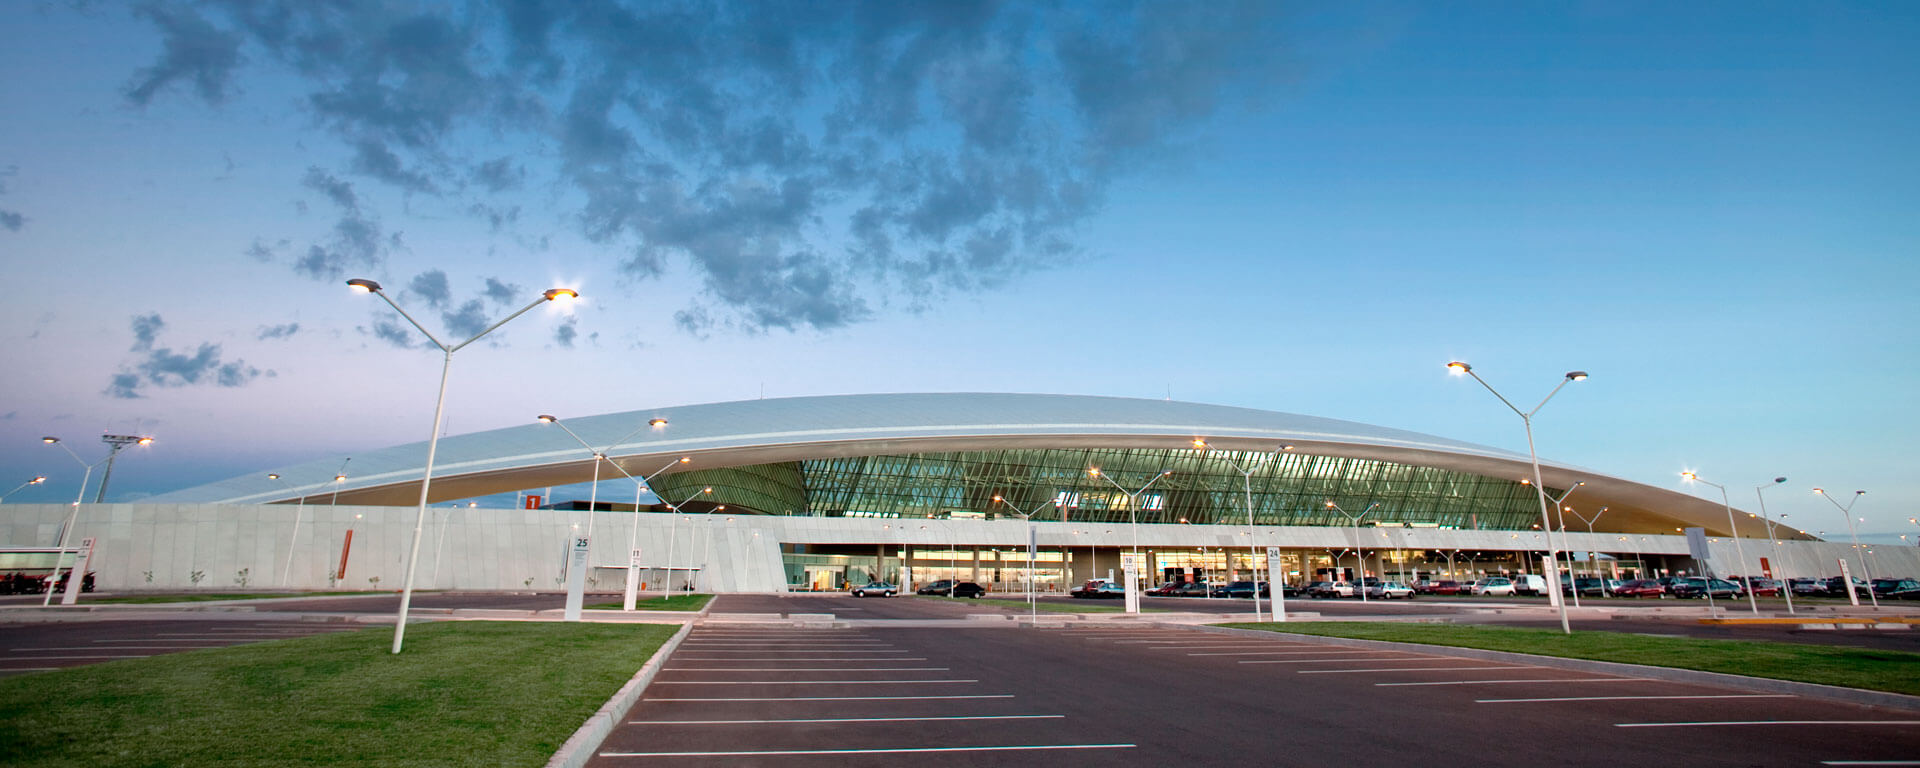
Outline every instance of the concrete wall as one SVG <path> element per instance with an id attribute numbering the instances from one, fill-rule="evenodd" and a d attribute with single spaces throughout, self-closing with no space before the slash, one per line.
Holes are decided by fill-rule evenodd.
<path id="1" fill-rule="evenodd" d="M 293 505 L 82 504 L 71 543 L 92 535 L 100 540 L 93 565 L 99 589 L 237 589 L 238 571 L 248 569 L 248 588 L 357 589 L 401 587 L 417 511 L 414 507 Z M 771 592 L 786 589 L 780 544 L 911 544 L 917 547 L 1024 547 L 1027 525 L 1019 520 L 922 520 L 605 513 L 593 514 L 595 589 L 618 590 L 630 542 L 638 543 L 650 586 L 659 586 L 670 564 L 704 591 Z M 568 540 L 589 530 L 587 512 L 457 508 L 429 507 L 417 571 L 419 589 L 558 589 Z M 1358 542 L 1369 551 L 1391 549 L 1537 550 L 1545 544 L 1537 532 L 1294 527 L 1196 526 L 1139 526 L 1141 549 L 1268 546 L 1307 550 L 1346 549 Z M 1776 576 L 1835 575 L 1851 548 L 1841 543 L 1782 542 L 1778 559 L 1766 539 L 1741 540 L 1742 560 L 1729 539 L 1713 543 L 1715 573 L 1758 573 L 1761 556 L 1773 561 Z M 1117 551 L 1132 546 L 1136 532 L 1128 524 L 1035 522 L 1039 547 L 1099 548 L 1099 570 L 1118 569 Z M 0 506 L 0 547 L 52 547 L 71 507 L 62 503 Z M 1570 533 L 1565 547 L 1575 552 L 1686 555 L 1686 539 L 1676 536 Z M 1920 548 L 1875 544 L 1868 567 L 1879 575 L 1920 576 Z M 349 527 L 355 532 L 345 581 L 335 585 L 328 581 Z"/>

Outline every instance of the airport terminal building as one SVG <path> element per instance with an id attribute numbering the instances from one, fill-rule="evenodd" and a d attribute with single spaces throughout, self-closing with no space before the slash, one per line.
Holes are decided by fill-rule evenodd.
<path id="1" fill-rule="evenodd" d="M 440 439 L 420 553 L 419 586 L 428 589 L 554 589 L 562 579 L 567 547 L 579 536 L 591 537 L 590 585 L 613 590 L 634 562 L 650 585 L 751 592 L 834 589 L 871 578 L 912 584 L 953 577 L 1004 589 L 1030 578 L 1051 591 L 1118 571 L 1121 552 L 1141 551 L 1149 579 L 1248 579 L 1257 571 L 1295 583 L 1356 573 L 1406 580 L 1540 572 L 1548 535 L 1582 572 L 1616 577 L 1702 571 L 1803 576 L 1825 574 L 1849 548 L 1825 543 L 1735 510 L 1735 531 L 1722 504 L 1543 459 L 1540 469 L 1548 494 L 1573 509 L 1544 530 L 1527 455 L 1410 432 L 1311 416 L 1174 401 L 1078 396 L 965 393 L 803 397 L 670 407 L 543 422 Z M 239 578 L 261 587 L 334 588 L 398 587 L 412 540 L 426 445 L 419 443 L 354 454 L 347 478 L 336 481 L 341 457 L 276 468 L 127 504 L 83 505 L 72 536 L 97 541 L 93 567 L 103 588 L 224 587 Z M 2 529 L 11 548 L 52 546 L 70 507 L 21 504 Z M 627 491 L 555 504 L 543 489 L 591 481 L 596 475 Z M 1681 529 L 1703 527 L 1713 539 L 1709 562 L 1693 561 Z M 471 506 L 465 500 L 508 493 L 526 500 L 518 509 Z"/>

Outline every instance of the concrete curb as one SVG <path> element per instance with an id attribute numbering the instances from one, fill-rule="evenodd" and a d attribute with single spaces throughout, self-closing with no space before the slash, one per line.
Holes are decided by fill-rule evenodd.
<path id="1" fill-rule="evenodd" d="M 1292 637 L 1344 647 L 1403 650 L 1416 649 L 1481 660 L 1520 663 L 1559 669 L 1733 688 L 1758 692 L 1781 693 L 1875 707 L 1920 712 L 1920 696 L 1916 696 L 1827 685 L 1702 671 L 1445 646 L 1295 634 L 1287 634 Z M 1192 626 L 1202 631 L 1240 636 L 1272 637 L 1284 633 L 1213 626 Z"/>
<path id="2" fill-rule="evenodd" d="M 548 768 L 579 768 L 588 762 L 597 748 L 626 715 L 665 662 L 691 630 L 694 623 L 690 622 L 682 625 L 669 640 L 661 645 L 652 658 L 564 743 L 547 763 Z"/>

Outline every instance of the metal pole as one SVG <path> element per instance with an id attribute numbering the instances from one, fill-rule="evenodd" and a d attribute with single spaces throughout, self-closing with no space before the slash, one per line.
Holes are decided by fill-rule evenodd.
<path id="1" fill-rule="evenodd" d="M 1867 577 L 1867 591 L 1872 605 L 1878 609 L 1877 597 L 1872 590 L 1873 573 L 1864 555 L 1864 551 L 1858 541 L 1851 509 L 1865 490 L 1857 490 L 1847 506 L 1843 507 L 1822 489 L 1816 488 L 1815 492 L 1825 498 L 1843 513 L 1843 517 L 1848 527 L 1855 559 L 1859 560 Z M 1850 579 L 1846 579 L 1846 585 L 1850 593 L 1855 590 Z"/>
<path id="2" fill-rule="evenodd" d="M 101 462 L 90 465 L 80 459 L 73 450 L 57 438 L 45 437 L 42 442 L 59 446 L 84 468 L 82 483 L 78 491 L 67 521 L 62 527 L 58 542 L 58 549 L 55 560 L 50 571 L 46 592 L 43 598 L 43 607 L 49 606 L 55 585 L 59 582 L 60 566 L 67 552 L 71 531 L 77 523 L 78 514 L 90 477 L 91 470 Z"/>
<path id="3" fill-rule="evenodd" d="M 1790 614 L 1796 613 L 1792 598 L 1792 585 L 1785 562 L 1780 553 L 1777 530 L 1766 509 L 1763 490 L 1785 482 L 1788 478 L 1778 477 L 1770 483 L 1759 485 L 1755 489 L 1760 508 L 1762 518 L 1766 525 L 1773 552 L 1780 567 L 1780 576 L 1778 580 Z"/>
<path id="4" fill-rule="evenodd" d="M 410 548 L 402 596 L 397 618 L 391 652 L 395 654 L 401 653 L 411 597 L 415 581 L 415 570 L 424 527 L 432 471 L 437 449 L 437 442 L 444 412 L 444 404 L 453 350 L 444 348 L 443 368 L 419 496 L 415 527 Z"/>

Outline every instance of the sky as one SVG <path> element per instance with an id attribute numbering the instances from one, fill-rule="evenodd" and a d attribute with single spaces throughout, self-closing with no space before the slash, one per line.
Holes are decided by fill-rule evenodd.
<path id="1" fill-rule="evenodd" d="M 445 434 L 675 404 L 837 393 L 1007 391 L 1165 398 L 1321 415 L 1524 451 L 1521 419 L 1445 363 L 1462 359 L 1525 410 L 1574 369 L 1592 376 L 1561 391 L 1534 419 L 1542 457 L 1713 499 L 1719 491 L 1681 482 L 1683 469 L 1727 486 L 1734 507 L 1750 510 L 1763 484 L 1769 511 L 1810 532 L 1839 536 L 1845 518 L 1810 489 L 1868 490 L 1854 509 L 1865 538 L 1917 541 L 1920 341 L 1920 45 L 1920 8 L 1910 3 L 1258 3 L 330 2 L 0 3 L 0 268 L 17 295 L 0 307 L 0 491 L 45 473 L 6 502 L 71 501 L 82 466 L 40 437 L 59 435 L 88 463 L 106 456 L 101 432 L 154 436 L 118 459 L 107 499 L 118 502 L 283 465 L 425 439 L 441 356 L 378 299 L 348 291 L 346 278 L 372 278 L 439 337 L 455 344 L 558 286 L 581 291 L 569 308 L 543 305 L 454 356 Z"/>

